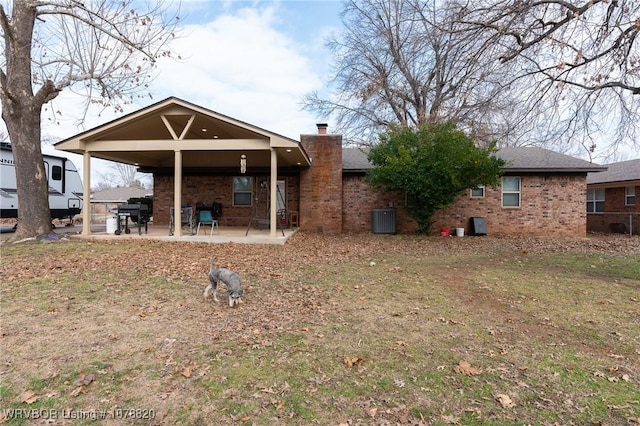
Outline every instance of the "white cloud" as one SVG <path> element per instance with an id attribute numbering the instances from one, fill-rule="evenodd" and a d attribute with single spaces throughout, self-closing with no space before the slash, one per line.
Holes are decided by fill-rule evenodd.
<path id="1" fill-rule="evenodd" d="M 305 93 L 319 88 L 324 80 L 315 72 L 310 59 L 304 56 L 304 47 L 276 29 L 275 7 L 241 9 L 232 14 L 221 15 L 211 22 L 199 25 L 190 25 L 184 28 L 182 37 L 176 40 L 172 47 L 183 59 L 179 61 L 165 59 L 159 65 L 161 72 L 153 86 L 162 98 L 173 95 L 221 113 L 295 139 L 302 133 L 314 132 L 315 120 L 309 113 L 300 111 L 300 102 Z"/>
<path id="2" fill-rule="evenodd" d="M 54 102 L 45 106 L 46 110 L 43 114 L 43 137 L 57 141 L 95 127 L 170 96 L 175 96 L 215 111 L 297 140 L 300 134 L 316 132 L 315 123 L 321 119 L 301 110 L 300 101 L 305 94 L 313 90 L 320 90 L 325 80 L 319 73 L 326 70 L 315 62 L 325 63 L 329 60 L 319 56 L 324 50 L 321 38 L 315 37 L 303 44 L 278 29 L 281 5 L 274 3 L 266 7 L 247 7 L 234 10 L 228 9 L 205 22 L 186 24 L 171 47 L 182 60 L 163 59 L 158 62 L 158 76 L 150 87 L 153 98 L 142 98 L 138 104 L 126 105 L 124 113 L 92 105 L 85 117 L 83 105 L 86 98 L 70 91 L 63 91 Z M 108 162 L 92 159 L 92 183 L 98 182 L 101 174 L 108 173 Z M 80 156 L 62 153 L 46 146 L 42 149 L 49 154 L 69 156 L 82 173 L 82 160 Z M 59 111 L 54 123 L 51 119 L 50 110 Z"/>

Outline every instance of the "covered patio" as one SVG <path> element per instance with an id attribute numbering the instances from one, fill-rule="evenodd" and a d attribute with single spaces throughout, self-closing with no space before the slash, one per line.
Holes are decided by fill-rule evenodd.
<path id="1" fill-rule="evenodd" d="M 89 200 L 91 184 L 91 158 L 98 158 L 136 166 L 140 172 L 152 173 L 154 177 L 154 190 L 159 176 L 166 182 L 170 179 L 173 185 L 171 202 L 154 197 L 154 232 L 147 235 L 162 236 L 155 229 L 169 219 L 169 210 L 181 211 L 186 205 L 183 199 L 185 175 L 231 175 L 249 176 L 261 174 L 268 178 L 268 239 L 283 238 L 278 225 L 278 174 L 299 175 L 301 169 L 310 167 L 311 160 L 299 142 L 176 98 L 172 97 L 55 144 L 56 149 L 83 155 L 83 200 Z M 90 223 L 90 209 L 85 208 L 82 213 L 83 219 L 82 236 L 92 235 Z M 184 235 L 183 229 L 178 225 L 171 237 L 163 228 L 167 239 L 181 239 Z M 247 229 L 242 226 L 235 226 L 226 230 L 237 229 L 229 238 L 240 238 Z M 249 235 L 253 235 L 264 230 L 251 229 Z M 186 234 L 189 239 L 202 238 Z"/>
<path id="2" fill-rule="evenodd" d="M 131 228 L 131 233 L 116 235 L 111 232 L 107 234 L 105 225 L 92 225 L 90 234 L 78 234 L 72 237 L 90 240 L 95 240 L 116 241 L 128 239 L 137 240 L 177 241 L 184 242 L 221 244 L 222 243 L 255 244 L 283 244 L 299 230 L 297 228 L 285 227 L 277 229 L 277 233 L 275 238 L 271 236 L 270 229 L 257 229 L 251 228 L 247 233 L 247 227 L 224 227 L 214 230 L 212 234 L 208 227 L 205 229 L 201 229 L 199 234 L 190 235 L 188 228 L 183 228 L 180 236 L 176 235 L 169 235 L 168 228 L 162 225 L 149 224 L 147 233 L 143 232 L 139 236 L 137 228 Z"/>

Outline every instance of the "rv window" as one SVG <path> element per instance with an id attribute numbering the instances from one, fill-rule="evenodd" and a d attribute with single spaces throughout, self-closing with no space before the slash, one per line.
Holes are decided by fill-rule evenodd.
<path id="1" fill-rule="evenodd" d="M 52 172 L 51 174 L 52 180 L 56 180 L 57 181 L 62 180 L 62 168 L 63 167 L 54 165 L 53 167 L 52 165 Z"/>

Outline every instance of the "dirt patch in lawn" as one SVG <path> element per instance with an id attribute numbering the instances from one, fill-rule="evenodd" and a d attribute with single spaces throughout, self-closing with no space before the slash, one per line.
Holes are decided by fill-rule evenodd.
<path id="1" fill-rule="evenodd" d="M 0 408 L 106 413 L 105 424 L 119 424 L 127 415 L 143 424 L 274 424 L 359 424 L 363 423 L 464 424 L 527 422 L 577 424 L 587 420 L 612 424 L 638 418 L 640 394 L 627 391 L 640 381 L 640 299 L 640 277 L 628 278 L 640 260 L 640 238 L 609 236 L 575 239 L 508 238 L 428 238 L 416 236 L 349 235 L 333 237 L 299 233 L 283 246 L 175 243 L 144 241 L 28 243 L 2 245 L 0 317 Z M 218 264 L 243 276 L 244 302 L 237 310 L 202 298 L 211 256 L 215 256 Z M 69 415 L 52 419 L 55 424 L 83 423 Z M 0 420 L 21 421 L 4 411 Z M 218 295 L 223 302 L 227 291 L 222 285 Z M 611 398 L 601 408 L 593 401 Z M 594 398 L 594 385 L 604 397 Z"/>

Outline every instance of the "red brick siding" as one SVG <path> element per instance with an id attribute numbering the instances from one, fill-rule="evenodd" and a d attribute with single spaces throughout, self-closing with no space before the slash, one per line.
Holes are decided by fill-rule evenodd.
<path id="1" fill-rule="evenodd" d="M 468 192 L 458 198 L 452 206 L 437 213 L 434 217 L 433 233 L 443 227 L 453 228 L 462 227 L 469 233 L 469 217 L 484 217 L 487 225 L 487 233 L 491 235 L 507 234 L 514 235 L 568 235 L 573 236 L 586 234 L 586 214 L 585 210 L 586 190 L 585 175 L 573 176 L 521 176 L 521 208 L 507 209 L 501 207 L 501 189 L 485 188 L 485 198 L 470 198 Z M 406 214 L 404 194 L 398 193 L 379 193 L 368 191 L 368 185 L 362 177 L 345 177 L 345 196 L 344 227 L 345 231 L 371 231 L 371 210 L 375 208 L 386 208 L 391 201 L 396 208 L 397 230 L 400 233 L 414 232 L 417 228 L 416 223 Z"/>
<path id="2" fill-rule="evenodd" d="M 586 235 L 586 175 L 533 175 L 531 176 L 521 176 L 521 208 L 502 208 L 502 188 L 485 188 L 485 198 L 470 198 L 468 192 L 460 196 L 452 206 L 437 213 L 434 218 L 435 222 L 432 229 L 436 230 L 442 227 L 456 228 L 462 226 L 467 234 L 469 230 L 469 217 L 485 217 L 488 235 L 503 235 L 582 236 Z"/>
<path id="3" fill-rule="evenodd" d="M 182 204 L 194 207 L 199 203 L 211 204 L 217 202 L 222 204 L 222 214 L 219 220 L 220 226 L 247 226 L 254 211 L 253 207 L 234 207 L 232 197 L 233 176 L 183 176 L 182 191 Z M 156 176 L 154 178 L 154 223 L 169 226 L 170 209 L 174 204 L 174 176 Z M 285 180 L 286 186 L 285 202 L 289 211 L 299 211 L 299 199 L 298 194 L 299 178 L 295 176 L 279 177 L 279 180 Z M 258 195 L 260 182 L 270 180 L 265 176 L 254 176 L 254 183 L 253 204 Z M 266 218 L 267 205 L 265 196 L 259 200 L 258 213 L 262 218 Z"/>
<path id="4" fill-rule="evenodd" d="M 343 200 L 342 163 L 342 137 L 338 135 L 301 135 L 301 143 L 308 155 L 312 160 L 311 167 L 301 170 L 300 177 L 300 229 L 307 231 L 331 234 L 342 234 Z"/>
<path id="5" fill-rule="evenodd" d="M 411 233 L 417 231 L 417 224 L 407 215 L 404 192 L 373 192 L 361 174 L 342 174 L 342 138 L 338 135 L 302 135 L 301 142 L 312 161 L 312 167 L 301 170 L 300 177 L 292 176 L 281 178 L 287 182 L 286 199 L 288 211 L 298 211 L 300 228 L 306 231 L 334 234 L 345 232 L 371 232 L 371 212 L 375 209 L 387 208 L 391 203 L 396 209 L 396 232 L 401 233 Z M 485 188 L 485 198 L 470 198 L 468 192 L 459 197 L 453 205 L 435 214 L 432 231 L 436 232 L 442 227 L 454 228 L 462 227 L 469 233 L 469 217 L 485 217 L 488 235 L 563 235 L 578 236 L 586 234 L 586 175 L 521 176 L 521 208 L 501 208 L 501 189 Z M 182 203 L 193 206 L 201 202 L 207 203 L 220 202 L 223 206 L 220 222 L 223 226 L 246 226 L 253 213 L 252 207 L 232 207 L 232 176 L 183 176 Z M 173 204 L 173 176 L 154 176 L 154 220 L 156 224 L 168 225 L 170 208 Z M 254 178 L 254 192 L 262 181 L 269 179 L 266 175 Z M 258 210 L 266 211 L 266 204 Z"/>
<path id="6" fill-rule="evenodd" d="M 640 186 L 635 186 L 636 201 L 635 205 L 625 205 L 626 199 L 626 187 L 606 188 L 605 191 L 605 212 L 640 212 L 640 205 L 637 197 L 640 195 Z"/>
<path id="7" fill-rule="evenodd" d="M 587 228 L 589 232 L 612 232 L 612 226 L 616 228 L 621 225 L 611 225 L 614 224 L 623 224 L 627 233 L 631 227 L 634 235 L 640 234 L 640 186 L 635 186 L 635 193 L 636 200 L 634 205 L 629 206 L 625 205 L 626 196 L 625 187 L 605 188 L 605 213 L 591 213 L 587 214 Z"/>
<path id="8" fill-rule="evenodd" d="M 589 213 L 587 216 L 587 228 L 589 232 L 601 232 L 606 233 L 619 232 L 628 233 L 630 229 L 634 235 L 640 235 L 640 212 L 626 212 L 624 213 Z"/>
<path id="9" fill-rule="evenodd" d="M 396 229 L 397 233 L 411 233 L 417 231 L 417 225 L 414 220 L 409 217 L 406 212 L 405 206 L 406 198 L 403 191 L 372 191 L 370 185 L 365 181 L 364 176 L 360 175 L 349 174 L 344 176 L 343 181 L 343 191 L 344 195 L 343 208 L 343 232 L 370 232 L 372 229 L 371 218 L 373 209 L 387 209 L 391 203 L 396 210 Z"/>

